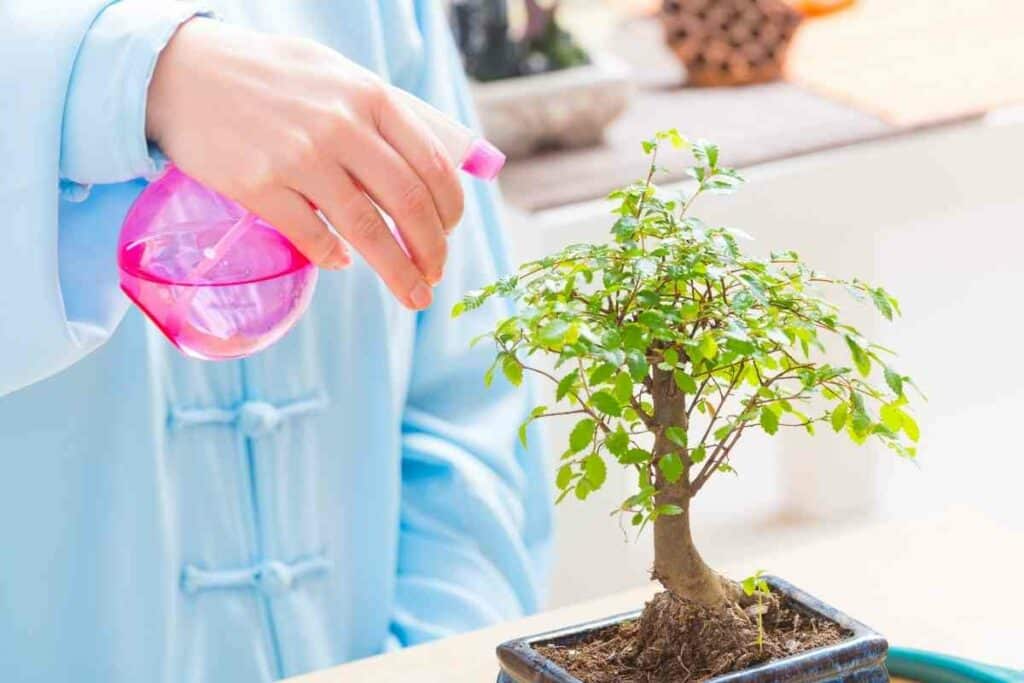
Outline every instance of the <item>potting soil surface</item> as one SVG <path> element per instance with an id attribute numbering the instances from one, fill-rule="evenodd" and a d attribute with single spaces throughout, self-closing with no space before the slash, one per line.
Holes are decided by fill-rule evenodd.
<path id="1" fill-rule="evenodd" d="M 566 645 L 553 643 L 534 646 L 536 650 L 585 683 L 679 683 L 699 681 L 840 642 L 851 635 L 835 623 L 805 611 L 773 595 L 763 618 L 763 642 L 759 644 L 755 605 L 745 608 L 735 605 L 711 609 L 660 592 L 647 606 L 643 618 L 611 626 Z"/>

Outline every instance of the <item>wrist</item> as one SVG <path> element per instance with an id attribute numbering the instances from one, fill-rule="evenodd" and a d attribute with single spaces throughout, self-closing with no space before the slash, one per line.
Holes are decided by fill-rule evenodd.
<path id="1" fill-rule="evenodd" d="M 187 97 L 188 75 L 192 55 L 198 50 L 197 45 L 203 36 L 209 32 L 211 25 L 216 25 L 218 21 L 202 16 L 193 16 L 179 26 L 158 56 L 153 75 L 148 87 L 147 98 L 145 128 L 147 139 L 159 145 L 167 131 L 167 126 L 173 118 L 174 98 Z"/>

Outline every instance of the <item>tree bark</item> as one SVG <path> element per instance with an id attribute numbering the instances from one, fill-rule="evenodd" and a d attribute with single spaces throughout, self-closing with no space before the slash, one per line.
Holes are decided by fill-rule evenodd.
<path id="1" fill-rule="evenodd" d="M 665 479 L 659 468 L 655 467 L 656 485 L 660 493 L 656 497 L 657 505 L 675 505 L 683 511 L 679 514 L 659 516 L 654 523 L 654 561 L 653 576 L 669 591 L 678 597 L 694 601 L 712 608 L 738 598 L 738 591 L 735 586 L 708 567 L 701 557 L 692 539 L 690 520 L 690 461 L 688 452 L 667 439 L 664 432 L 667 427 L 674 426 L 686 429 L 688 425 L 683 397 L 679 392 L 670 373 L 655 369 L 652 384 L 652 395 L 654 407 L 654 419 L 659 428 L 654 449 L 657 459 L 672 452 L 678 452 L 684 464 L 683 474 L 674 485 Z"/>
<path id="2" fill-rule="evenodd" d="M 717 606 L 734 599 L 734 593 L 726 580 L 715 572 L 703 561 L 692 539 L 690 525 L 689 496 L 684 487 L 677 484 L 662 492 L 658 497 L 658 504 L 671 504 L 679 506 L 683 511 L 680 515 L 661 516 L 654 523 L 655 554 L 653 575 L 665 588 L 678 597 L 688 599 L 710 607 Z"/>

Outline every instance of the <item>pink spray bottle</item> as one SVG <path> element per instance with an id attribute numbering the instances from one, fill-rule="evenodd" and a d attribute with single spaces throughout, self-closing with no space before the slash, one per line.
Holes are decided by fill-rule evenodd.
<path id="1" fill-rule="evenodd" d="M 280 233 L 256 215 L 171 166 L 142 192 L 130 209 L 123 224 L 118 245 L 118 260 L 121 288 L 178 349 L 190 357 L 208 360 L 224 360 L 244 357 L 264 349 L 280 339 L 302 316 L 312 297 L 319 271 Z M 455 163 L 463 171 L 480 179 L 493 180 L 504 165 L 505 156 L 487 141 L 415 97 L 396 89 L 402 100 L 429 125 Z"/>

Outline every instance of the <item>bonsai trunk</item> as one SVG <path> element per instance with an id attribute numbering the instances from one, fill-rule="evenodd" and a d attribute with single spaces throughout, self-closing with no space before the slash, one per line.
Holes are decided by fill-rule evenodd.
<path id="1" fill-rule="evenodd" d="M 657 486 L 660 492 L 656 498 L 657 505 L 675 505 L 683 511 L 679 514 L 659 516 L 654 523 L 654 561 L 653 576 L 673 595 L 711 607 L 716 607 L 728 602 L 738 602 L 741 594 L 738 586 L 715 572 L 704 563 L 692 539 L 690 520 L 690 502 L 693 494 L 690 489 L 690 460 L 686 451 L 679 453 L 684 465 L 682 476 L 674 485 L 667 481 L 659 469 L 655 468 Z M 680 447 L 667 439 L 663 430 L 671 425 L 686 429 L 687 419 L 683 401 L 670 373 L 655 369 L 653 383 L 654 418 L 661 429 L 656 439 L 654 451 L 657 457 L 680 451 Z"/>
<path id="2" fill-rule="evenodd" d="M 672 504 L 684 509 L 680 515 L 660 516 L 654 523 L 655 558 L 653 575 L 675 596 L 691 600 L 710 607 L 718 606 L 733 598 L 733 591 L 727 589 L 726 581 L 705 564 L 693 542 L 690 529 L 689 496 L 684 487 L 677 484 L 658 496 L 658 504 Z"/>

